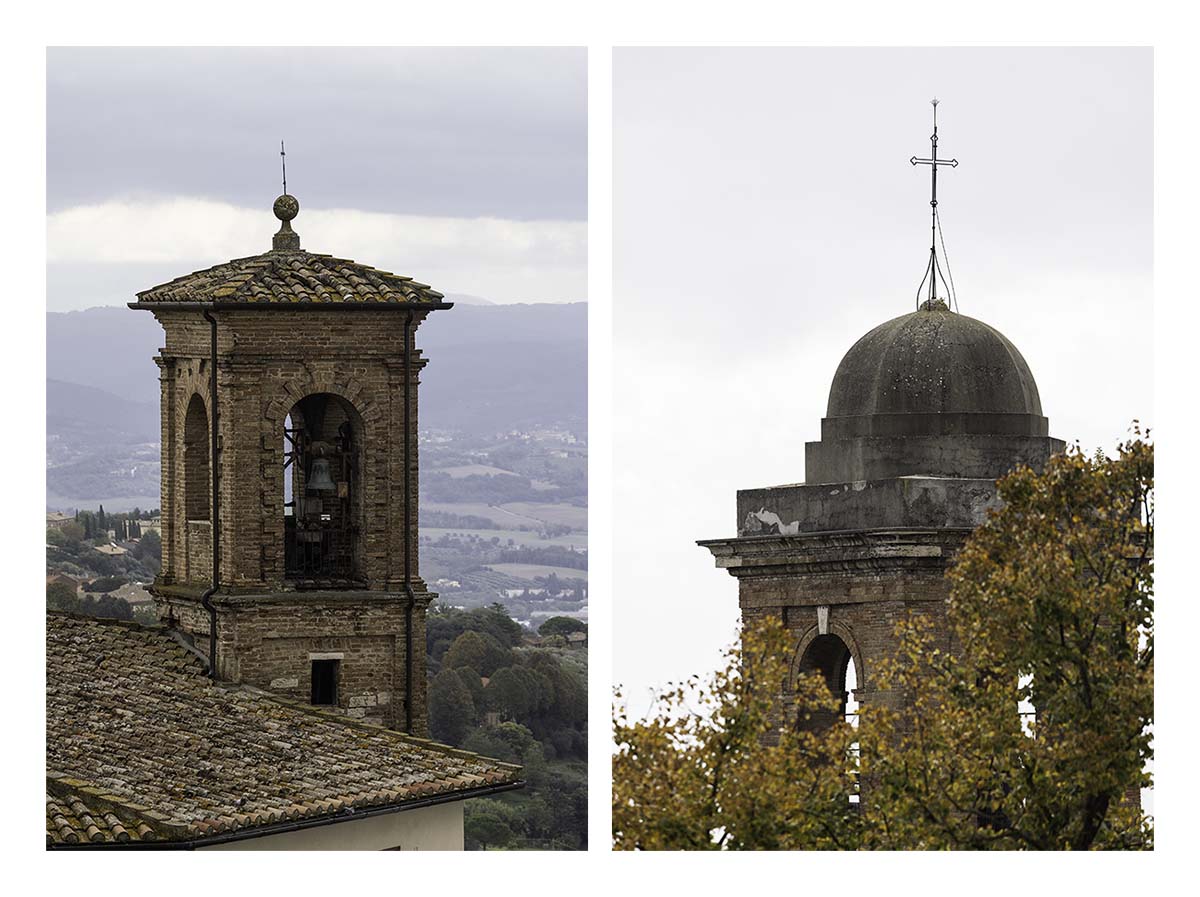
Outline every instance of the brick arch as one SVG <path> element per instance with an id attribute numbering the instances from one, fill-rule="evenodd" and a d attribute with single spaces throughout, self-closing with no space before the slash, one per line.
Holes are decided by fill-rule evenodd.
<path id="1" fill-rule="evenodd" d="M 862 687 L 862 655 L 851 630 L 843 624 L 831 620 L 825 636 L 820 635 L 818 626 L 814 625 L 807 629 L 799 640 L 789 667 L 788 695 L 792 694 L 805 656 L 820 638 L 832 636 L 845 648 L 849 658 L 843 658 L 840 652 L 833 658 L 834 662 L 853 662 L 858 676 L 856 692 Z M 842 709 L 837 715 L 827 710 L 810 710 L 802 719 L 799 715 L 799 705 L 785 708 L 785 717 L 791 717 L 799 730 L 812 732 L 821 731 L 840 718 L 845 709 L 844 696 Z M 822 669 L 829 685 L 835 694 L 846 695 L 844 678 L 840 681 L 830 678 L 837 671 L 830 669 Z M 817 659 L 817 668 L 821 669 L 822 661 Z M 826 656 L 825 661 L 832 659 Z"/>
<path id="2" fill-rule="evenodd" d="M 267 406 L 263 417 L 274 426 L 282 427 L 285 418 L 295 404 L 306 396 L 319 393 L 332 394 L 347 401 L 361 417 L 366 428 L 371 429 L 379 422 L 382 413 L 377 403 L 367 398 L 368 392 L 362 383 L 352 377 L 336 377 L 315 373 L 310 370 L 306 379 L 289 381 Z"/>
<path id="3" fill-rule="evenodd" d="M 198 368 L 189 373 L 181 369 L 176 373 L 175 390 L 177 420 L 184 420 L 193 396 L 199 396 L 205 407 L 210 426 L 212 420 L 211 393 L 210 378 L 207 370 L 200 374 Z"/>
<path id="4" fill-rule="evenodd" d="M 866 679 L 866 669 L 861 651 L 851 629 L 837 620 L 831 619 L 828 626 L 829 633 L 838 636 L 847 647 L 855 666 L 857 681 L 856 692 L 863 690 Z M 799 672 L 800 664 L 808 648 L 819 635 L 818 627 L 815 623 L 800 636 L 789 664 L 789 690 L 796 681 Z"/>
<path id="5" fill-rule="evenodd" d="M 339 400 L 347 405 L 355 427 L 359 466 L 351 509 L 352 519 L 357 522 L 359 534 L 352 550 L 352 567 L 358 576 L 369 577 L 371 562 L 367 556 L 368 548 L 366 518 L 379 503 L 383 489 L 377 481 L 377 468 L 382 462 L 378 446 L 387 442 L 387 422 L 376 401 L 371 401 L 364 386 L 353 378 L 321 375 L 305 364 L 303 375 L 281 387 L 266 405 L 263 416 L 266 437 L 262 445 L 264 468 L 274 472 L 262 481 L 264 507 L 270 507 L 285 495 L 285 474 L 282 467 L 284 422 L 299 402 L 310 396 L 325 395 Z M 288 575 L 286 529 L 283 516 L 264 515 L 262 531 L 264 544 L 280 546 L 278 556 L 264 570 L 264 575 L 284 582 Z"/>
<path id="6" fill-rule="evenodd" d="M 211 491 L 214 460 L 211 456 L 211 420 L 208 407 L 200 393 L 191 393 L 183 418 L 182 437 L 183 441 L 182 468 L 184 516 L 186 520 L 204 520 L 211 516 Z"/>

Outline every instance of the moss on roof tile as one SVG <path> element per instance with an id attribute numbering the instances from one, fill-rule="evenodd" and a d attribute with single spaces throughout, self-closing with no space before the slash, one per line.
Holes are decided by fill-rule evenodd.
<path id="1" fill-rule="evenodd" d="M 349 260 L 301 250 L 274 250 L 260 255 L 237 259 L 188 274 L 138 293 L 138 301 L 144 303 L 199 302 L 219 301 L 252 304 L 295 302 L 309 303 L 338 302 L 350 303 L 429 304 L 441 302 L 443 294 L 406 276 L 401 276 Z"/>
<path id="2" fill-rule="evenodd" d="M 398 805 L 432 795 L 452 795 L 488 785 L 512 785 L 520 782 L 521 768 L 296 702 L 279 700 L 259 690 L 209 681 L 202 663 L 162 627 L 52 613 L 47 615 L 47 841 L 51 845 L 143 840 L 186 841 L 209 835 L 243 831 L 285 820 L 318 819 L 353 809 Z"/>

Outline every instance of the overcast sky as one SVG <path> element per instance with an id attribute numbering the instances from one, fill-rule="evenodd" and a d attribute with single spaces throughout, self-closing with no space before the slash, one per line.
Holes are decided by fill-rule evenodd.
<path id="1" fill-rule="evenodd" d="M 939 177 L 939 207 L 961 312 L 989 323 L 1011 338 L 1033 369 L 1052 435 L 1090 447 L 1113 447 L 1135 417 L 1152 424 L 1152 53 L 1142 49 L 638 49 L 614 53 L 614 371 L 615 487 L 614 674 L 638 715 L 648 710 L 648 688 L 714 669 L 737 629 L 737 585 L 694 540 L 735 535 L 735 490 L 804 481 L 803 443 L 817 439 L 831 380 L 840 358 L 866 330 L 913 309 L 929 246 L 929 168 L 912 168 L 909 157 L 929 155 L 930 98 L 939 97 L 939 156 L 961 162 Z"/>
<path id="2" fill-rule="evenodd" d="M 269 209 L 281 190 L 279 141 L 287 140 L 288 190 L 301 201 L 301 213 L 293 224 L 304 248 L 348 257 L 419 279 L 444 292 L 474 294 L 496 302 L 580 300 L 586 298 L 586 50 L 569 48 L 203 49 L 58 49 L 48 52 L 47 118 L 48 288 L 51 311 L 125 303 L 136 291 L 197 268 L 267 250 L 277 223 Z"/>

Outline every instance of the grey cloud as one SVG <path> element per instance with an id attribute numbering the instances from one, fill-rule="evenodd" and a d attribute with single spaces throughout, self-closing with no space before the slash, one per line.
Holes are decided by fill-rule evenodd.
<path id="1" fill-rule="evenodd" d="M 279 139 L 287 139 L 289 188 L 307 208 L 346 208 L 422 215 L 586 219 L 586 51 L 579 48 L 272 48 L 222 49 L 52 48 L 47 54 L 48 210 L 110 199 L 160 195 L 187 195 L 267 207 L 279 190 Z"/>

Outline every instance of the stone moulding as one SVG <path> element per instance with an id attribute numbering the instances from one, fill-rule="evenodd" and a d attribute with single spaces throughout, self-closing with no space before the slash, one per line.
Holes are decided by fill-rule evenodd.
<path id="1" fill-rule="evenodd" d="M 738 579 L 770 577 L 820 577 L 838 574 L 888 575 L 906 571 L 926 570 L 941 575 L 970 533 L 970 528 L 939 528 L 937 529 L 835 531 L 787 536 L 760 536 L 698 541 L 698 545 L 712 552 L 717 568 L 722 568 Z"/>

